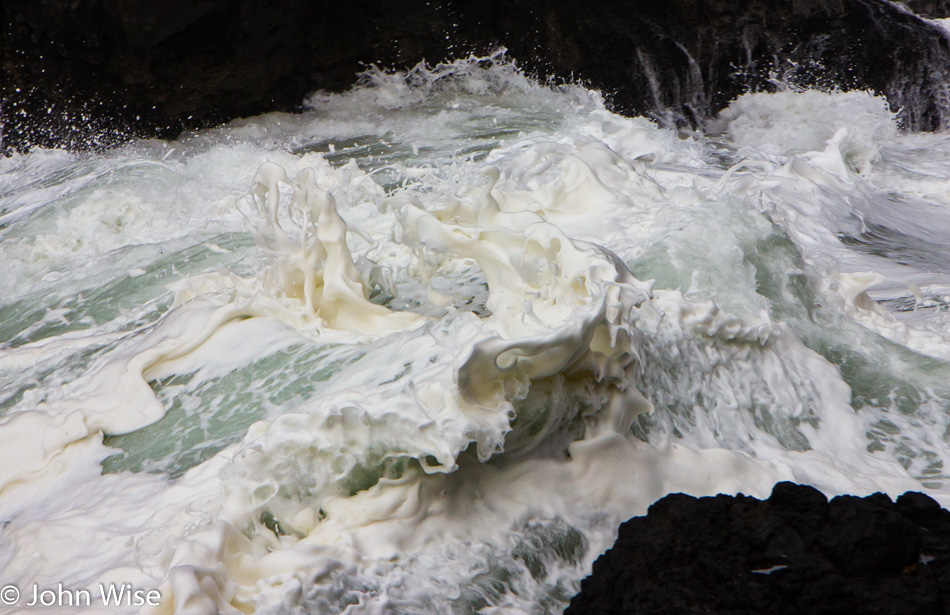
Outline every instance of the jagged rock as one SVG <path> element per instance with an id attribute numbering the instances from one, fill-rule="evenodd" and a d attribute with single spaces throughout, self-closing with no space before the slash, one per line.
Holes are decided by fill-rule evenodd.
<path id="1" fill-rule="evenodd" d="M 695 498 L 680 494 L 669 495 L 653 505 L 645 517 L 633 518 L 622 525 L 615 546 L 595 562 L 592 575 L 581 583 L 581 591 L 572 601 L 565 615 L 610 614 L 743 614 L 748 613 L 828 615 L 853 613 L 898 615 L 950 613 L 950 513 L 924 494 L 907 492 L 894 503 L 882 493 L 866 497 L 840 496 L 828 501 L 819 491 L 807 486 L 779 482 L 768 501 L 743 496 Z"/>
<path id="2" fill-rule="evenodd" d="M 5 0 L 0 3 L 0 116 L 3 148 L 23 148 L 32 144 L 77 148 L 107 146 L 135 136 L 173 137 L 184 130 L 270 110 L 292 110 L 315 89 L 341 90 L 351 85 L 366 62 L 405 69 L 424 59 L 435 62 L 504 45 L 531 73 L 582 80 L 607 93 L 614 109 L 627 114 L 648 114 L 670 123 L 699 125 L 747 89 L 770 89 L 775 76 L 800 84 L 871 89 L 886 94 L 908 128 L 928 131 L 950 125 L 950 95 L 947 90 L 950 47 L 944 30 L 885 0 L 619 0 L 584 2 L 569 0 L 485 0 L 463 4 L 449 0 L 330 3 L 311 0 Z M 942 11 L 941 0 L 910 0 L 909 5 L 931 13 Z"/>

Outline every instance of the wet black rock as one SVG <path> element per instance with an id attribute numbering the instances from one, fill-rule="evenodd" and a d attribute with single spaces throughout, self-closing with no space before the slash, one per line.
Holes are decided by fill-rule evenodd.
<path id="1" fill-rule="evenodd" d="M 772 89 L 776 79 L 809 86 L 867 88 L 885 94 L 908 128 L 926 131 L 950 125 L 950 45 L 943 29 L 886 0 L 593 0 L 482 0 L 475 2 L 408 0 L 334 2 L 315 0 L 7 0 L 0 1 L 0 148 L 23 148 L 32 144 L 78 148 L 107 146 L 135 136 L 171 137 L 189 129 L 272 110 L 294 110 L 315 89 L 343 90 L 368 63 L 406 69 L 425 59 L 436 62 L 504 46 L 533 75 L 580 80 L 606 92 L 614 109 L 627 114 L 648 114 L 666 122 L 697 126 L 746 90 Z M 944 0 L 909 0 L 907 7 L 939 15 Z"/>
<path id="2" fill-rule="evenodd" d="M 950 514 L 925 494 L 907 493 L 894 502 L 881 493 L 866 497 L 840 496 L 828 501 L 818 490 L 805 486 L 779 482 L 768 501 L 742 496 L 695 498 L 680 494 L 669 495 L 652 506 L 647 516 L 631 519 L 622 525 L 615 546 L 595 562 L 592 575 L 582 582 L 581 591 L 572 601 L 565 615 L 612 614 L 737 614 L 767 613 L 771 615 L 877 614 L 898 615 L 950 613 Z"/>
<path id="3" fill-rule="evenodd" d="M 910 11 L 920 16 L 931 19 L 942 19 L 950 17 L 950 0 L 905 0 L 903 3 Z"/>

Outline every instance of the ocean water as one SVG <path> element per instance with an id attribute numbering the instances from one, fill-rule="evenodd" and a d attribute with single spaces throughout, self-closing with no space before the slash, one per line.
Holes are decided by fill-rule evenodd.
<path id="1" fill-rule="evenodd" d="M 103 604 L 99 584 L 160 593 L 146 613 L 492 613 L 559 613 L 623 521 L 668 493 L 768 495 L 774 482 L 793 479 L 831 494 L 921 490 L 950 503 L 950 135 L 903 133 L 884 100 L 867 92 L 786 91 L 741 96 L 705 133 L 685 133 L 608 112 L 598 92 L 534 83 L 501 54 L 399 73 L 369 71 L 348 93 L 311 95 L 302 114 L 266 114 L 167 142 L 141 141 L 99 155 L 40 150 L 0 160 L 0 579 L 21 591 L 0 612 L 21 613 L 36 590 L 66 588 L 43 613 L 73 613 L 88 590 L 91 613 L 138 613 L 139 603 Z"/>

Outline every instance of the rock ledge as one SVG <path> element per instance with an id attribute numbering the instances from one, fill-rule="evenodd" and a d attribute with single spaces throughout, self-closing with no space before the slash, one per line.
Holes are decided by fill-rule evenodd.
<path id="1" fill-rule="evenodd" d="M 697 498 L 675 493 L 655 503 L 645 517 L 633 518 L 622 525 L 615 546 L 599 558 L 565 613 L 569 615 L 604 614 L 714 614 L 767 613 L 771 615 L 800 614 L 950 614 L 950 513 L 925 494 L 908 492 L 894 502 L 880 492 L 867 497 L 839 496 L 829 501 L 815 488 L 785 482 L 777 484 L 767 501 L 739 495 Z"/>

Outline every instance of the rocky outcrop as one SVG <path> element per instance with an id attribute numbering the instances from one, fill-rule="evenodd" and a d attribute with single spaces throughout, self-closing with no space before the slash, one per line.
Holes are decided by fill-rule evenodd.
<path id="1" fill-rule="evenodd" d="M 907 493 L 894 502 L 880 493 L 868 497 L 840 496 L 829 501 L 814 488 L 780 482 L 765 502 L 744 496 L 695 498 L 679 494 L 667 496 L 653 505 L 646 516 L 629 520 L 621 526 L 616 545 L 595 562 L 592 576 L 582 582 L 581 591 L 572 601 L 565 615 L 606 614 L 619 615 L 672 613 L 683 614 L 860 614 L 901 615 L 950 613 L 950 513 L 921 493 Z"/>
<path id="2" fill-rule="evenodd" d="M 947 88 L 950 48 L 944 30 L 885 0 L 594 0 L 483 0 L 472 2 L 408 0 L 333 2 L 321 0 L 5 0 L 0 3 L 0 115 L 4 148 L 29 146 L 104 147 L 134 136 L 172 137 L 181 131 L 270 110 L 291 110 L 315 89 L 341 90 L 351 85 L 366 63 L 406 69 L 424 59 L 434 62 L 506 46 L 530 73 L 564 79 L 579 79 L 605 92 L 614 108 L 626 114 L 648 114 L 668 122 L 699 125 L 744 90 L 772 88 L 776 78 L 807 85 L 867 88 L 886 94 L 908 128 L 930 130 L 950 124 L 950 93 Z M 910 0 L 931 13 L 942 10 L 940 0 Z"/>

